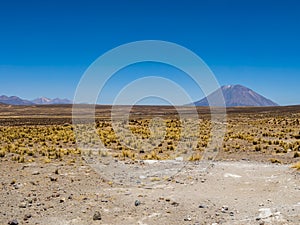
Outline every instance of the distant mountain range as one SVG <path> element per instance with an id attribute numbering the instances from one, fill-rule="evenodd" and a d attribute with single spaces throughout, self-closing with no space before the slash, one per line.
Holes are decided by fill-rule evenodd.
<path id="1" fill-rule="evenodd" d="M 31 101 L 23 99 L 20 98 L 16 96 L 12 96 L 8 97 L 8 96 L 3 95 L 1 96 L 0 97 L 0 103 L 2 103 L 12 105 L 41 105 L 60 104 L 72 104 L 72 101 L 65 99 L 56 98 L 52 99 L 44 97 L 38 98 Z"/>
<path id="2" fill-rule="evenodd" d="M 268 99 L 248 88 L 241 85 L 227 85 L 222 87 L 211 94 L 209 96 L 189 105 L 204 106 L 209 106 L 208 99 L 211 99 L 214 104 L 218 104 L 218 97 L 221 91 L 224 97 L 225 103 L 227 107 L 244 106 L 279 106 L 276 103 Z M 0 103 L 12 105 L 39 105 L 62 104 L 72 104 L 72 100 L 56 98 L 52 99 L 44 97 L 38 98 L 31 101 L 20 98 L 16 96 L 12 96 L 8 97 L 9 96 L 2 95 L 0 98 Z M 218 105 L 222 105 L 221 103 Z"/>
<path id="3" fill-rule="evenodd" d="M 199 106 L 209 106 L 208 99 L 212 99 L 212 102 L 217 102 L 220 91 L 222 92 L 224 97 L 225 103 L 227 107 L 246 106 L 278 106 L 278 104 L 268 99 L 248 88 L 241 85 L 226 85 L 217 90 L 205 98 L 204 98 L 199 101 L 193 103 L 194 105 Z"/>
<path id="4" fill-rule="evenodd" d="M 50 104 L 72 104 L 72 101 L 67 99 L 63 99 L 57 98 L 52 99 L 44 97 L 39 98 L 35 99 L 32 102 L 35 104 L 43 104 L 41 105 Z"/>

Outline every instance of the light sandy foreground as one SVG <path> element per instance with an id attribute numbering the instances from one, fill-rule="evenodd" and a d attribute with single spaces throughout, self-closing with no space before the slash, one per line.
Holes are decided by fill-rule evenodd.
<path id="1" fill-rule="evenodd" d="M 0 215 L 0 224 L 6 224 L 10 221 L 15 219 L 21 224 L 63 225 L 68 224 L 118 224 L 127 225 L 131 224 L 148 225 L 161 224 L 165 225 L 182 224 L 192 225 L 204 224 L 300 224 L 300 173 L 285 165 L 277 165 L 243 161 L 235 162 L 214 162 L 208 165 L 204 162 L 185 164 L 179 161 L 157 162 L 159 161 L 130 164 L 118 161 L 99 165 L 93 165 L 82 162 L 71 165 L 61 162 L 46 164 L 20 164 L 4 161 L 0 163 L 2 176 L 0 180 L 2 185 L 0 199 L 1 210 Z M 180 172 L 176 174 L 177 168 L 181 168 Z M 99 211 L 98 219 L 94 216 Z"/>

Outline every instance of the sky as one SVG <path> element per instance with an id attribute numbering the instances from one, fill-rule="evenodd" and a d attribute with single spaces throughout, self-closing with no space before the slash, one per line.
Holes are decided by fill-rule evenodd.
<path id="1" fill-rule="evenodd" d="M 78 84 L 85 71 L 95 60 L 106 52 L 120 45 L 135 41 L 146 40 L 161 40 L 175 43 L 189 49 L 201 57 L 213 72 L 220 85 L 240 84 L 248 87 L 281 105 L 300 104 L 300 31 L 300 1 L 294 0 L 183 0 L 82 0 L 72 1 L 65 0 L 23 1 L 10 0 L 0 2 L 0 95 L 14 95 L 27 99 L 32 99 L 43 96 L 53 98 L 57 97 L 73 99 Z M 156 75 L 168 78 L 182 86 L 190 95 L 192 100 L 199 100 L 204 94 L 178 69 L 157 63 L 143 63 L 131 66 L 116 73 L 102 91 L 99 103 L 110 104 L 121 89 L 133 80 L 149 75 Z"/>

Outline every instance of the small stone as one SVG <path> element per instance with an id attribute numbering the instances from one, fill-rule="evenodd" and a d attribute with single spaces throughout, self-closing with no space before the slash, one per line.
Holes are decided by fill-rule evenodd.
<path id="1" fill-rule="evenodd" d="M 175 202 L 173 202 L 170 204 L 176 207 L 179 206 L 179 203 Z"/>
<path id="2" fill-rule="evenodd" d="M 39 175 L 41 173 L 38 171 L 34 171 L 33 170 L 32 175 Z"/>
<path id="3" fill-rule="evenodd" d="M 26 208 L 27 207 L 27 203 L 25 202 L 21 202 L 19 206 L 19 208 Z"/>
<path id="4" fill-rule="evenodd" d="M 60 203 L 63 203 L 67 200 L 65 198 L 61 198 L 60 201 Z"/>
<path id="5" fill-rule="evenodd" d="M 57 181 L 57 178 L 51 177 L 50 176 L 50 181 L 55 182 L 53 181 Z"/>
<path id="6" fill-rule="evenodd" d="M 259 210 L 260 213 L 258 218 L 263 219 L 265 219 L 271 217 L 273 214 L 270 208 L 264 208 Z"/>
<path id="7" fill-rule="evenodd" d="M 19 224 L 17 220 L 15 219 L 13 220 L 8 222 L 9 225 L 18 225 Z"/>
<path id="8" fill-rule="evenodd" d="M 207 208 L 206 205 L 201 204 L 200 206 L 199 204 L 199 208 L 202 209 Z"/>
<path id="9" fill-rule="evenodd" d="M 25 214 L 24 219 L 25 221 L 32 217 L 32 215 L 30 214 Z"/>
<path id="10" fill-rule="evenodd" d="M 102 219 L 101 216 L 100 212 L 96 211 L 94 215 L 93 214 L 93 218 L 94 222 L 96 220 L 101 220 Z"/>
<path id="11" fill-rule="evenodd" d="M 19 183 L 17 184 L 13 184 L 14 189 L 20 189 L 23 185 Z"/>
<path id="12" fill-rule="evenodd" d="M 191 217 L 188 217 L 183 220 L 185 221 L 191 221 L 192 220 Z"/>
<path id="13" fill-rule="evenodd" d="M 222 205 L 222 210 L 227 211 L 229 210 L 229 207 L 225 205 L 223 207 Z"/>
<path id="14" fill-rule="evenodd" d="M 138 206 L 142 203 L 138 200 L 135 201 L 135 206 Z"/>
<path id="15" fill-rule="evenodd" d="M 222 213 L 226 213 L 227 211 L 222 208 L 221 211 Z"/>

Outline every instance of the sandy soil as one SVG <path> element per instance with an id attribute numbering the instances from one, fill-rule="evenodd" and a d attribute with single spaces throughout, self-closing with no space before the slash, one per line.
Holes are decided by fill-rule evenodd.
<path id="1" fill-rule="evenodd" d="M 49 164 L 32 163 L 22 164 L 4 160 L 0 164 L 2 175 L 0 179 L 1 186 L 0 201 L 1 208 L 0 217 L 0 224 L 6 224 L 15 219 L 20 224 L 41 224 L 45 225 L 74 224 L 137 224 L 141 225 L 160 224 L 194 224 L 300 224 L 300 173 L 287 166 L 244 161 L 228 162 L 214 162 L 210 164 L 202 161 L 186 164 L 180 161 L 170 161 L 166 162 L 152 161 L 138 162 L 131 165 L 121 161 L 102 164 L 92 165 L 83 160 L 78 160 L 73 164 L 62 162 L 53 162 Z M 101 218 L 93 218 L 96 212 L 100 213 Z M 116 168 L 113 173 L 112 168 Z M 176 173 L 178 169 L 182 170 Z"/>

